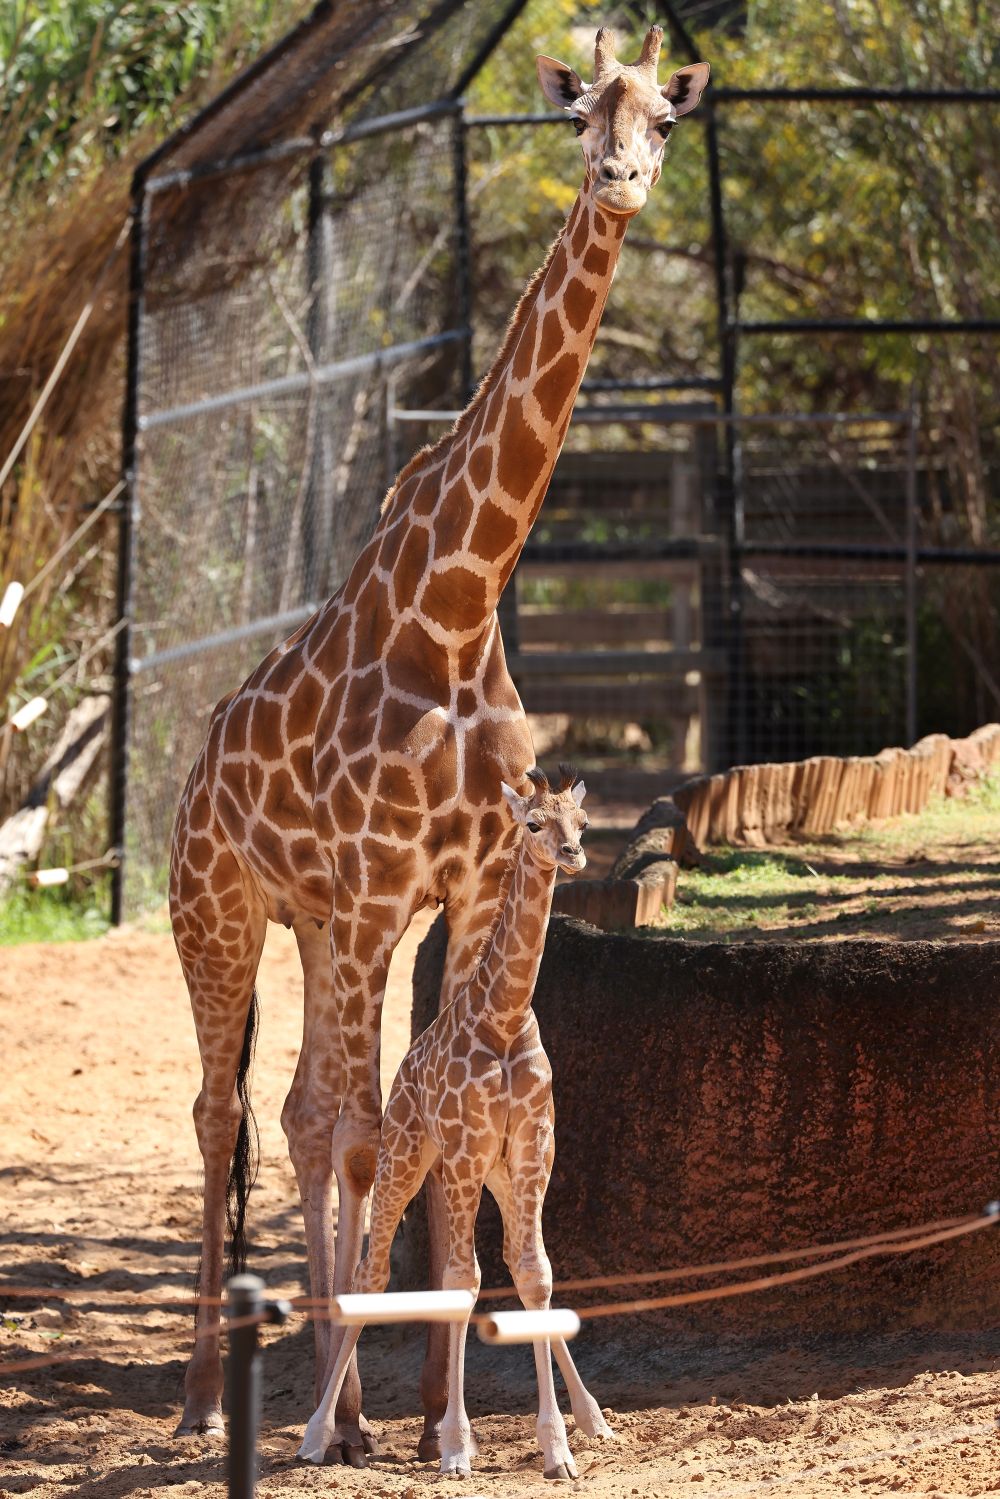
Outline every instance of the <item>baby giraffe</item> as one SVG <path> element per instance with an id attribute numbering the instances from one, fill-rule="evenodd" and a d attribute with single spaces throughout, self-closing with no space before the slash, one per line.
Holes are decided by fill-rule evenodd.
<path id="1" fill-rule="evenodd" d="M 588 821 L 581 809 L 585 784 L 563 766 L 560 784 L 554 790 L 540 769 L 528 771 L 535 792 L 524 799 L 504 783 L 501 791 L 523 832 L 505 899 L 475 971 L 451 1005 L 416 1039 L 400 1066 L 385 1110 L 372 1203 L 369 1250 L 353 1281 L 354 1292 L 381 1293 L 389 1281 L 389 1250 L 400 1219 L 430 1170 L 439 1174 L 447 1211 L 449 1248 L 442 1286 L 479 1293 L 480 1275 L 474 1244 L 474 1228 L 484 1184 L 498 1201 L 504 1223 L 504 1257 L 525 1308 L 548 1309 L 553 1276 L 542 1238 L 542 1208 L 555 1156 L 551 1072 L 531 1005 L 559 868 L 572 875 L 586 866 L 579 838 Z M 441 1474 L 471 1477 L 472 1437 L 463 1397 L 467 1320 L 450 1328 L 448 1407 L 441 1429 Z M 547 1479 L 569 1479 L 577 1476 L 555 1394 L 549 1339 L 534 1345 L 539 1391 L 537 1433 Z M 307 1426 L 299 1456 L 321 1464 L 334 1430 L 336 1401 L 361 1329 L 345 1329 L 322 1401 Z M 555 1355 L 566 1382 L 576 1425 L 590 1436 L 612 1436 L 594 1398 L 586 1391 L 564 1341 L 554 1340 Z"/>

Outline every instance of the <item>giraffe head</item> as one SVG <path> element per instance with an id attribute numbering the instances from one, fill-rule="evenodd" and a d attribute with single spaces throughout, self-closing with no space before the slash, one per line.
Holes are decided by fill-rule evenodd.
<path id="1" fill-rule="evenodd" d="M 540 84 L 549 101 L 569 114 L 579 135 L 587 168 L 587 184 L 597 203 L 608 212 L 630 216 L 639 211 L 660 175 L 664 144 L 677 119 L 697 106 L 709 78 L 709 64 L 699 62 L 677 69 L 662 89 L 657 82 L 657 67 L 663 29 L 655 25 L 647 33 L 638 62 L 629 66 L 616 60 L 614 34 L 603 27 L 596 37 L 594 80 L 587 86 L 569 66 L 543 55 L 535 60 Z"/>
<path id="2" fill-rule="evenodd" d="M 524 847 L 540 865 L 550 868 L 557 867 L 567 874 L 577 874 L 587 865 L 580 841 L 589 821 L 581 806 L 586 789 L 583 781 L 571 766 L 559 765 L 559 785 L 553 788 L 544 772 L 536 767 L 525 772 L 535 788 L 530 795 L 523 797 L 505 783 L 501 783 L 502 792 L 516 820 L 523 828 Z"/>

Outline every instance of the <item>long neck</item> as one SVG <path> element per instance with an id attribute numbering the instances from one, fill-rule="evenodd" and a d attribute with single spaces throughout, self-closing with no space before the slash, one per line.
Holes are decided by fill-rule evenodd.
<path id="1" fill-rule="evenodd" d="M 531 1006 L 551 910 L 556 870 L 538 865 L 526 844 L 522 842 L 499 921 L 480 961 L 469 989 L 470 1001 L 478 1017 L 506 1035 L 514 1035 L 519 1031 Z"/>
<path id="2" fill-rule="evenodd" d="M 428 534 L 421 585 L 415 590 L 414 609 L 433 633 L 480 630 L 495 609 L 540 508 L 569 425 L 573 406 L 597 333 L 623 241 L 627 218 L 602 212 L 592 200 L 586 183 L 547 259 L 528 286 L 516 310 L 499 356 L 451 434 L 404 470 L 382 516 L 385 524 L 426 527 Z"/>

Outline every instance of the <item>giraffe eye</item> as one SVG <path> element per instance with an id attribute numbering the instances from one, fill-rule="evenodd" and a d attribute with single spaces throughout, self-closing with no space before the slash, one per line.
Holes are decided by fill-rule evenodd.
<path id="1" fill-rule="evenodd" d="M 527 829 L 531 832 L 536 833 L 541 831 L 543 824 L 534 819 L 529 819 L 526 824 Z"/>
<path id="2" fill-rule="evenodd" d="M 660 135 L 662 139 L 666 140 L 673 128 L 675 121 L 661 121 L 656 124 L 655 129 Z"/>
<path id="3" fill-rule="evenodd" d="M 570 116 L 574 126 L 575 132 L 578 137 L 582 135 L 587 128 L 587 122 L 579 117 L 575 116 Z"/>

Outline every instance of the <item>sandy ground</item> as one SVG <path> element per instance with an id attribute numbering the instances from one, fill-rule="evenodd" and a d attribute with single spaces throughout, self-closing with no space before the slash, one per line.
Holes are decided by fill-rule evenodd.
<path id="1" fill-rule="evenodd" d="M 190 1333 L 188 1315 L 134 1303 L 187 1294 L 195 1267 L 200 1168 L 189 1111 L 198 1083 L 197 1055 L 183 987 L 169 935 L 123 932 L 85 944 L 15 948 L 0 951 L 4 1147 L 0 1155 L 0 1282 L 25 1288 L 71 1288 L 78 1300 L 70 1310 L 43 1294 L 3 1298 L 0 1361 L 49 1352 L 65 1362 L 0 1380 L 0 1494 L 79 1495 L 87 1499 L 150 1499 L 164 1490 L 212 1498 L 225 1492 L 225 1456 L 218 1442 L 173 1438 Z M 581 1477 L 574 1487 L 599 1499 L 631 1496 L 888 1493 L 942 1496 L 1000 1492 L 1000 1380 L 995 1339 L 904 1337 L 790 1347 L 680 1341 L 662 1321 L 654 1333 L 612 1320 L 588 1327 L 575 1346 L 581 1369 L 620 1437 L 613 1445 L 598 1445 L 569 1430 Z M 444 1481 L 414 1457 L 420 1422 L 416 1391 L 423 1340 L 416 1334 L 382 1330 L 366 1335 L 361 1351 L 367 1413 L 384 1440 L 386 1455 L 363 1474 L 342 1468 L 304 1469 L 292 1460 L 311 1397 L 312 1330 L 300 1319 L 266 1335 L 259 1496 L 348 1492 L 373 1499 L 529 1495 L 545 1489 L 534 1437 L 531 1352 L 470 1345 L 468 1390 L 482 1452 L 471 1482 Z M 263 1173 L 252 1204 L 253 1264 L 275 1291 L 293 1295 L 304 1287 L 303 1243 L 294 1184 L 277 1118 L 297 1050 L 300 1001 L 294 946 L 279 929 L 270 936 L 260 979 L 263 1014 L 254 1097 L 262 1135 Z M 386 1007 L 384 1061 L 387 1078 L 408 1043 L 409 968 L 422 928 L 416 928 L 399 954 Z"/>

